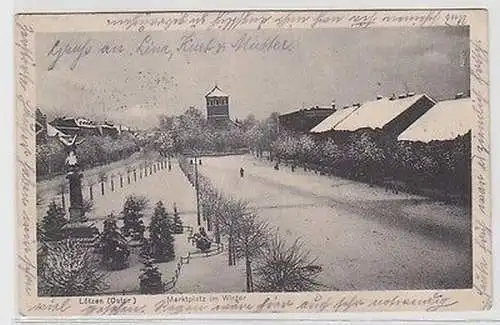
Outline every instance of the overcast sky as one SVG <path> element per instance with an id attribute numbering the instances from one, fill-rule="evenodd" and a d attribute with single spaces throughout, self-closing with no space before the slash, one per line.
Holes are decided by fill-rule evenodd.
<path id="1" fill-rule="evenodd" d="M 155 126 L 159 113 L 178 114 L 193 105 L 205 111 L 204 95 L 217 83 L 222 90 L 230 95 L 230 113 L 233 118 L 243 118 L 251 113 L 260 118 L 267 117 L 272 111 L 285 112 L 304 107 L 330 104 L 334 99 L 339 107 L 372 99 L 379 95 L 389 95 L 406 91 L 425 92 L 437 100 L 451 98 L 458 92 L 469 90 L 468 29 L 459 27 L 428 28 L 332 29 L 266 31 L 204 32 L 193 35 L 193 39 L 205 43 L 213 38 L 212 44 L 226 44 L 225 49 L 216 54 L 216 46 L 206 54 L 178 51 L 187 33 L 176 32 L 152 33 L 148 43 L 168 45 L 164 54 L 140 55 L 147 49 L 136 50 L 148 34 L 140 33 L 81 33 L 37 34 L 36 43 L 37 71 L 37 102 L 40 108 L 52 118 L 55 114 L 70 116 L 76 115 L 101 120 L 105 119 L 138 127 Z M 279 42 L 286 41 L 287 49 L 278 51 L 234 50 L 238 40 L 247 37 L 262 41 L 276 36 Z M 58 50 L 67 45 L 83 44 L 88 41 L 89 54 L 80 58 L 74 68 L 70 69 L 78 54 L 68 54 L 58 60 L 52 69 L 48 69 L 56 58 Z M 123 53 L 102 55 L 98 53 L 103 44 L 123 45 Z"/>

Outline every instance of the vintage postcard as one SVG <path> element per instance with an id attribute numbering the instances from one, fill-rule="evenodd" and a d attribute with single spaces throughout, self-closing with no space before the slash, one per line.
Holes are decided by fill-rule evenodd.
<path id="1" fill-rule="evenodd" d="M 488 15 L 486 10 L 449 10 L 403 11 L 234 11 L 74 14 L 18 14 L 15 19 L 17 184 L 17 248 L 19 312 L 21 316 L 134 316 L 167 317 L 172 314 L 289 313 L 402 311 L 434 312 L 490 309 L 492 303 L 488 51 Z"/>

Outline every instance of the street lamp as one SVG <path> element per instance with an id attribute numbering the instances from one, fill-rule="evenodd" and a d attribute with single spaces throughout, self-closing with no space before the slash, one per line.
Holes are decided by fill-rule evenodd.
<path id="1" fill-rule="evenodd" d="M 196 198 L 197 214 L 197 225 L 200 226 L 201 226 L 200 204 L 199 186 L 198 175 L 198 162 L 197 160 L 199 159 L 196 153 L 194 155 L 195 181 Z"/>

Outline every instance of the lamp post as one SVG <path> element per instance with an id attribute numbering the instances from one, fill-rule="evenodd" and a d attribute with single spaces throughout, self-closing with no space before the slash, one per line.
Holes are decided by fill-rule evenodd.
<path id="1" fill-rule="evenodd" d="M 201 226 L 200 204 L 199 188 L 198 175 L 198 164 L 197 160 L 199 159 L 195 152 L 194 162 L 195 174 L 195 184 L 196 196 L 197 216 L 197 225 L 200 226 Z"/>

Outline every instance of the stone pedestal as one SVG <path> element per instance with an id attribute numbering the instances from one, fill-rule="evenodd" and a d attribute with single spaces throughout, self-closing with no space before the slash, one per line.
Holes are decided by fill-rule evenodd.
<path id="1" fill-rule="evenodd" d="M 83 199 L 81 181 L 83 174 L 77 171 L 71 171 L 67 173 L 67 177 L 69 181 L 69 186 L 70 206 L 69 210 L 70 218 L 70 222 L 78 222 L 82 220 L 83 214 Z"/>

